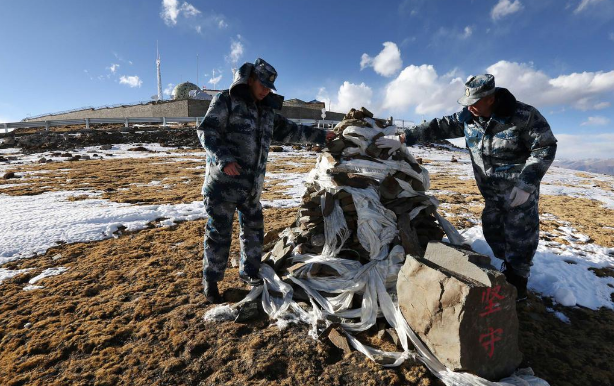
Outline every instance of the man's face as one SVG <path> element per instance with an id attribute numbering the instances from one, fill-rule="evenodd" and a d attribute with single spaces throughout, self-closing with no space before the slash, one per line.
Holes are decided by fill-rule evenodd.
<path id="1" fill-rule="evenodd" d="M 261 101 L 269 94 L 271 90 L 262 84 L 256 77 L 253 76 L 248 79 L 248 85 L 253 98 L 257 101 Z"/>
<path id="2" fill-rule="evenodd" d="M 476 117 L 482 116 L 480 117 L 490 117 L 492 114 L 492 109 L 495 99 L 494 95 L 489 95 L 477 101 L 475 104 L 468 106 L 468 110 Z"/>

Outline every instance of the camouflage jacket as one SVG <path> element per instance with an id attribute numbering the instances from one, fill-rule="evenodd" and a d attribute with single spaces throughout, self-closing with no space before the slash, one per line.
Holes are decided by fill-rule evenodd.
<path id="1" fill-rule="evenodd" d="M 469 111 L 466 107 L 461 111 L 450 116 L 432 120 L 405 131 L 407 145 L 431 140 L 464 137 L 471 156 L 476 182 L 482 194 L 506 190 L 514 186 L 531 193 L 538 189 L 542 178 L 553 161 L 556 153 L 556 140 L 545 118 L 534 107 L 517 101 L 507 89 L 497 87 L 495 104 L 492 117 L 482 125 Z"/>
<path id="2" fill-rule="evenodd" d="M 326 131 L 297 124 L 273 111 L 282 107 L 283 97 L 272 93 L 257 104 L 251 96 L 247 83 L 252 65 L 246 62 L 235 75 L 235 80 L 229 89 L 217 94 L 212 101 L 202 123 L 197 130 L 198 137 L 206 152 L 206 174 L 202 191 L 204 195 L 219 194 L 231 200 L 245 199 L 248 195 L 259 197 L 262 191 L 269 149 L 272 140 L 289 143 L 308 143 L 325 144 Z M 240 176 L 228 176 L 223 171 L 223 167 L 232 162 L 237 162 L 241 168 Z"/>

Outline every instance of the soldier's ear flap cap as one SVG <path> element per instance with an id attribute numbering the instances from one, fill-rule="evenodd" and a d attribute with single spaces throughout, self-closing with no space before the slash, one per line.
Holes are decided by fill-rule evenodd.
<path id="1" fill-rule="evenodd" d="M 264 60 L 259 57 L 254 63 L 254 72 L 260 82 L 266 87 L 272 90 L 276 90 L 274 83 L 277 77 L 277 73 L 273 66 L 272 66 Z"/>
<path id="2" fill-rule="evenodd" d="M 480 99 L 492 94 L 495 92 L 495 83 L 494 76 L 490 74 L 482 74 L 484 75 L 473 76 L 466 81 L 465 86 L 465 95 L 458 99 L 458 103 L 464 106 L 469 106 L 474 104 L 480 100 Z"/>

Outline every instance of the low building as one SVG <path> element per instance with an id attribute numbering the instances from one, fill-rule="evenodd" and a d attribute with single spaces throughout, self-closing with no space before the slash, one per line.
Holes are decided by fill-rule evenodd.
<path id="1" fill-rule="evenodd" d="M 325 107 L 325 103 L 317 100 L 313 100 L 309 102 L 306 102 L 302 100 L 296 98 L 292 98 L 294 99 L 285 100 L 283 105 L 286 106 L 307 108 L 321 111 Z"/>

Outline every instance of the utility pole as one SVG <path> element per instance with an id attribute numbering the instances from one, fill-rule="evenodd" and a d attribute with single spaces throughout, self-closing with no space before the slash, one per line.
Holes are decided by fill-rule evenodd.
<path id="1" fill-rule="evenodd" d="M 158 96 L 159 101 L 163 100 L 162 90 L 161 75 L 161 63 L 160 58 L 158 44 L 158 40 L 157 43 L 157 57 L 156 61 L 157 75 Z"/>
<path id="2" fill-rule="evenodd" d="M 199 81 L 199 55 L 197 52 L 196 59 L 197 59 L 196 62 L 196 84 L 199 88 L 200 90 Z"/>

